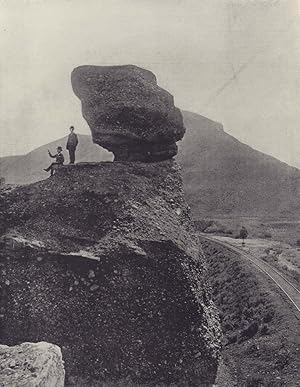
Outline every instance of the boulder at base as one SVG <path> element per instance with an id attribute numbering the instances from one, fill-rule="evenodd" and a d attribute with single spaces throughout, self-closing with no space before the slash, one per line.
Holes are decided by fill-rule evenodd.
<path id="1" fill-rule="evenodd" d="M 38 343 L 24 343 L 11 347 L 4 345 L 0 345 L 0 387 L 64 387 L 65 374 L 60 347 L 43 341 Z"/>
<path id="2" fill-rule="evenodd" d="M 136 161 L 141 161 L 145 162 L 158 161 L 171 158 L 177 154 L 177 148 L 176 141 L 182 139 L 185 131 L 180 110 L 174 106 L 173 96 L 158 86 L 155 75 L 149 71 L 132 65 L 123 66 L 80 66 L 73 70 L 71 79 L 74 92 L 81 99 L 83 115 L 90 127 L 92 133 L 93 141 L 114 153 L 115 160 Z"/>
<path id="3" fill-rule="evenodd" d="M 2 236 L 0 254 L 1 318 L 0 343 L 11 345 L 25 341 L 48 341 L 58 344 L 62 350 L 67 375 L 104 381 L 112 385 L 153 385 L 204 386 L 213 384 L 217 369 L 220 347 L 220 329 L 216 311 L 205 278 L 203 259 L 198 240 L 191 227 L 188 207 L 184 199 L 181 179 L 175 161 L 168 160 L 154 164 L 124 162 L 68 165 L 60 168 L 53 177 L 41 182 L 18 188 L 0 198 Z M 92 385 L 86 380 L 85 386 Z"/>

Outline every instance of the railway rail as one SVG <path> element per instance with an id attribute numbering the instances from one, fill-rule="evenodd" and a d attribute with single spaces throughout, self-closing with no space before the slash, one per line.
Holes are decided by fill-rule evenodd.
<path id="1" fill-rule="evenodd" d="M 232 245 L 228 242 L 222 241 L 215 237 L 207 237 L 206 235 L 200 234 L 200 237 L 205 240 L 211 241 L 224 247 L 238 254 L 244 258 L 251 262 L 261 271 L 273 281 L 276 285 L 284 294 L 289 301 L 294 307 L 295 314 L 300 318 L 300 290 L 294 285 L 286 278 L 276 269 L 266 262 L 258 258 L 252 254 L 248 252 L 243 251 L 242 249 Z"/>

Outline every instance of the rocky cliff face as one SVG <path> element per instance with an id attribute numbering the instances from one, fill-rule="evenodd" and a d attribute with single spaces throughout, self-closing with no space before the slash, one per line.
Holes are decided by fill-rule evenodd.
<path id="1" fill-rule="evenodd" d="M 55 345 L 44 342 L 37 343 L 25 343 L 13 347 L 9 347 L 4 345 L 0 345 L 0 386 L 3 387 L 55 387 L 63 387 L 64 383 L 65 375 L 61 352 L 59 348 Z"/>
<path id="2" fill-rule="evenodd" d="M 18 188 L 0 196 L 0 226 L 2 234 L 0 254 L 1 320 L 0 342 L 11 345 L 24 341 L 46 340 L 61 346 L 68 376 L 85 378 L 85 385 L 91 385 L 91 379 L 104 381 L 113 385 L 161 385 L 196 386 L 214 384 L 220 348 L 220 330 L 218 318 L 205 279 L 202 253 L 190 222 L 189 209 L 184 198 L 181 178 L 176 164 L 172 159 L 153 163 L 120 162 L 70 165 L 62 167 L 53 177 L 45 181 Z"/>

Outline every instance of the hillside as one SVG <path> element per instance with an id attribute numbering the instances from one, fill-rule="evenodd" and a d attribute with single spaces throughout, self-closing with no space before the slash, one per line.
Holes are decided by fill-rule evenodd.
<path id="1" fill-rule="evenodd" d="M 292 217 L 300 214 L 300 206 L 298 198 L 300 193 L 300 171 L 272 157 L 257 151 L 239 141 L 224 131 L 222 125 L 205 117 L 189 112 L 183 112 L 186 133 L 182 141 L 178 142 L 179 148 L 177 159 L 182 168 L 182 172 L 187 198 L 196 218 L 228 215 L 233 216 L 238 215 L 253 216 Z M 50 162 L 47 153 L 48 148 L 54 151 L 57 145 L 66 144 L 66 137 L 52 143 L 42 146 L 23 156 L 18 156 L 0 159 L 0 175 L 4 177 L 7 183 L 25 184 L 44 179 L 48 176 L 42 169 Z M 86 135 L 80 135 L 77 156 L 77 162 L 86 161 L 103 161 L 112 159 L 112 155 L 101 147 L 92 143 L 91 137 Z M 63 151 L 67 159 L 67 151 Z"/>
<path id="2" fill-rule="evenodd" d="M 232 215 L 259 216 L 280 216 L 289 217 L 299 215 L 300 211 L 299 195 L 300 191 L 300 171 L 272 157 L 255 150 L 239 141 L 224 131 L 222 125 L 206 118 L 190 112 L 184 112 L 184 120 L 187 130 L 183 140 L 179 144 L 179 152 L 177 160 L 181 166 L 188 201 L 193 209 L 195 218 L 200 218 L 205 216 Z"/>

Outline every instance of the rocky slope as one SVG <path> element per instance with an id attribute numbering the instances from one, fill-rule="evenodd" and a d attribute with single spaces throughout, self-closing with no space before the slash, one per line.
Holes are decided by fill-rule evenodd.
<path id="1" fill-rule="evenodd" d="M 296 309 L 290 304 L 288 299 L 275 284 L 267 279 L 265 274 L 234 252 L 212 241 L 202 240 L 203 249 L 206 256 L 209 280 L 213 289 L 213 298 L 219 309 L 223 334 L 224 332 L 222 354 L 224 368 L 228 372 L 217 380 L 217 385 L 231 387 L 238 386 L 268 386 L 272 387 L 299 386 L 299 379 L 300 359 L 299 354 L 300 338 L 299 334 L 300 324 Z"/>
<path id="2" fill-rule="evenodd" d="M 108 163 L 66 166 L 48 180 L 15 189 L 0 199 L 2 233 L 0 259 L 1 273 L 1 323 L 0 342 L 11 345 L 24 341 L 47 340 L 61 346 L 68 374 L 106 380 L 118 380 L 129 377 L 135 383 L 176 383 L 190 386 L 213 382 L 218 364 L 219 342 L 220 333 L 217 316 L 204 279 L 203 259 L 197 240 L 189 224 L 189 211 L 184 199 L 180 177 L 173 160 L 154 164 Z"/>

